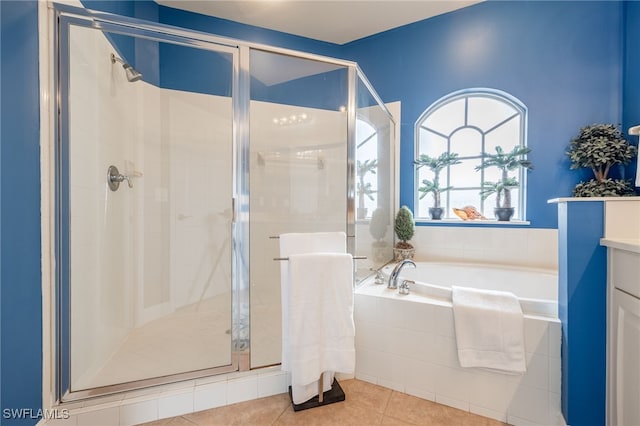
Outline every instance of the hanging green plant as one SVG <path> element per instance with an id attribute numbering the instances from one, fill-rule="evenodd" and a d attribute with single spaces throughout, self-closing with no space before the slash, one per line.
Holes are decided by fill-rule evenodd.
<path id="1" fill-rule="evenodd" d="M 571 140 L 570 147 L 567 153 L 572 162 L 570 169 L 590 168 L 595 176 L 587 182 L 581 182 L 573 189 L 573 196 L 578 197 L 630 196 L 634 195 L 635 191 L 630 181 L 621 179 L 611 179 L 607 176 L 614 165 L 627 165 L 637 154 L 637 148 L 629 143 L 618 128 L 611 124 L 594 124 L 581 128 L 578 136 Z"/>

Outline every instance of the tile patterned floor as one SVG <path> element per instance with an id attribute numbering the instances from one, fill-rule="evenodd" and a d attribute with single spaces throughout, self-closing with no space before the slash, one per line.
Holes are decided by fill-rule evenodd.
<path id="1" fill-rule="evenodd" d="M 355 379 L 339 382 L 346 393 L 346 401 L 294 413 L 288 394 L 282 394 L 172 418 L 146 423 L 145 426 L 178 426 L 247 425 L 265 426 L 274 425 L 342 425 L 367 426 L 371 425 L 394 426 L 408 425 L 459 426 L 497 426 L 505 423 L 466 412 Z"/>

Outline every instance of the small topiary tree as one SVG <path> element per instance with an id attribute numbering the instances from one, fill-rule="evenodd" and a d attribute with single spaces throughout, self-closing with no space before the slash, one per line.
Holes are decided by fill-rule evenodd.
<path id="1" fill-rule="evenodd" d="M 415 232 L 415 223 L 413 215 L 410 209 L 406 206 L 402 206 L 397 213 L 395 220 L 394 228 L 396 235 L 400 241 L 396 243 L 396 248 L 401 249 L 412 249 L 413 247 L 408 241 L 412 238 Z"/>
<path id="2" fill-rule="evenodd" d="M 630 181 L 619 179 L 608 179 L 608 173 L 613 165 L 627 165 L 637 155 L 637 148 L 629 143 L 624 137 L 621 131 L 612 124 L 593 124 L 580 129 L 580 134 L 570 142 L 570 150 L 566 153 L 570 158 L 572 163 L 569 169 L 589 168 L 594 172 L 594 178 L 587 182 L 580 182 L 574 189 L 572 194 L 576 197 L 627 196 L 635 193 Z"/>

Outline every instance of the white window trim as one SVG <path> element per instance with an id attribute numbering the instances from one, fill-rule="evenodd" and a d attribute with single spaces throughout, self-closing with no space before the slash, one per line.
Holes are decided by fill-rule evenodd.
<path id="1" fill-rule="evenodd" d="M 527 146 L 527 132 L 528 110 L 525 104 L 515 97 L 504 91 L 488 88 L 469 88 L 447 94 L 429 105 L 417 119 L 414 126 L 414 160 L 420 156 L 420 131 L 427 118 L 436 110 L 452 102 L 469 97 L 479 97 L 492 98 L 508 104 L 514 108 L 521 117 L 520 134 L 520 146 Z M 527 218 L 526 198 L 527 192 L 527 171 L 521 168 L 518 171 L 518 178 L 520 183 L 517 209 L 519 216 L 508 223 L 490 219 L 486 220 L 464 221 L 460 219 L 452 218 L 447 210 L 450 210 L 448 193 L 443 195 L 446 201 L 442 203 L 447 215 L 441 220 L 431 220 L 426 213 L 419 211 L 420 194 L 418 190 L 420 184 L 419 173 L 414 165 L 414 213 L 416 217 L 416 222 L 434 223 L 497 224 L 526 225 L 530 223 Z M 455 130 L 447 137 L 448 141 L 453 133 L 467 126 L 463 126 Z M 492 216 L 492 212 L 484 211 L 486 217 Z M 465 115 L 468 113 L 465 107 Z M 484 139 L 482 150 L 484 151 Z M 449 146 L 447 151 L 451 152 Z M 481 180 L 484 182 L 484 175 Z M 483 134 L 489 133 L 483 131 Z"/>

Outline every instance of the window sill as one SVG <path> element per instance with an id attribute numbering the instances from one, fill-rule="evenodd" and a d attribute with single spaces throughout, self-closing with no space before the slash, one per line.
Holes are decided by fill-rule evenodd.
<path id="1" fill-rule="evenodd" d="M 531 222 L 527 221 L 517 220 L 508 221 L 486 220 L 470 220 L 464 221 L 460 219 L 444 219 L 440 220 L 422 219 L 416 219 L 416 224 L 419 225 L 449 225 L 476 226 L 497 226 L 495 225 L 504 226 L 529 226 Z"/>

